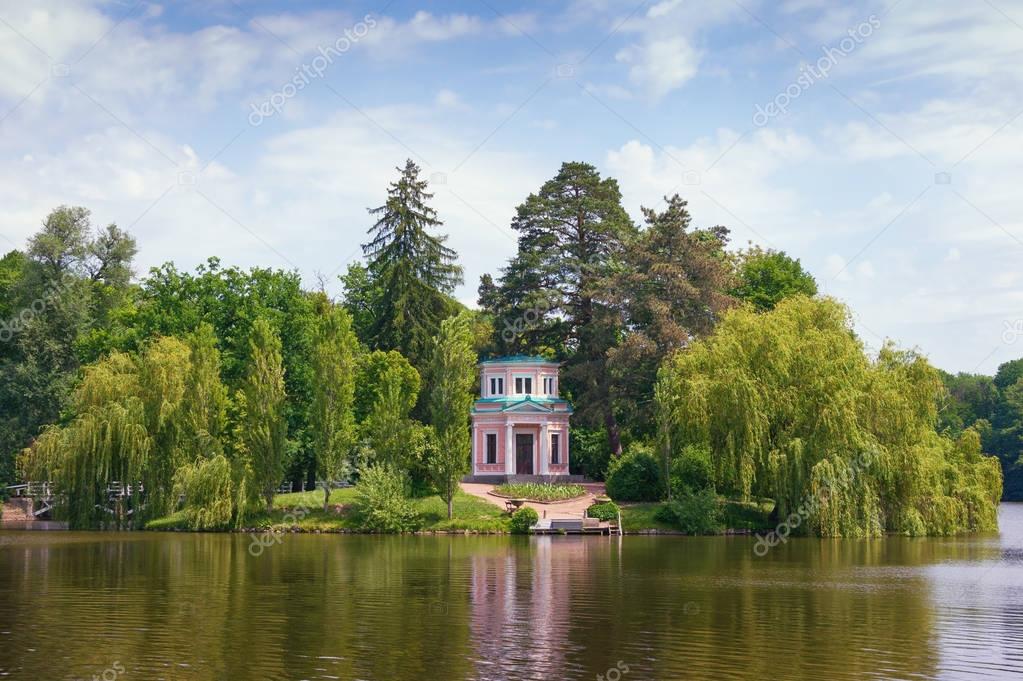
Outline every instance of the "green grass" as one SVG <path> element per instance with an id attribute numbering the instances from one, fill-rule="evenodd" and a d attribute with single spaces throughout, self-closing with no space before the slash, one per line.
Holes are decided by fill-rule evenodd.
<path id="1" fill-rule="evenodd" d="M 662 504 L 661 502 L 644 502 L 642 503 L 620 504 L 623 530 L 629 532 L 654 529 L 666 531 L 676 531 L 675 527 L 669 523 L 663 522 L 655 517 Z"/>
<path id="2" fill-rule="evenodd" d="M 184 511 L 177 511 L 167 516 L 149 521 L 146 525 L 146 529 L 153 530 L 164 530 L 187 529 L 188 525 L 185 519 Z"/>
<path id="3" fill-rule="evenodd" d="M 722 526 L 728 530 L 763 531 L 774 529 L 770 522 L 770 514 L 773 509 L 773 500 L 756 500 L 745 502 L 735 499 L 722 499 Z M 664 502 L 649 502 L 645 503 L 620 504 L 623 528 L 626 532 L 655 529 L 666 531 L 674 531 L 678 529 L 671 524 L 657 519 L 656 515 Z"/>
<path id="4" fill-rule="evenodd" d="M 586 489 L 579 485 L 570 484 L 525 483 L 507 483 L 498 486 L 493 490 L 495 494 L 505 497 L 526 499 L 532 501 L 542 502 L 561 501 L 577 498 L 586 494 Z"/>
<path id="5" fill-rule="evenodd" d="M 323 491 L 319 490 L 276 495 L 271 513 L 263 511 L 250 515 L 244 524 L 246 528 L 285 530 L 296 528 L 308 532 L 358 531 L 359 523 L 352 506 L 356 498 L 356 488 L 333 489 L 329 499 L 330 509 L 323 512 Z M 454 499 L 453 518 L 448 521 L 446 503 L 437 495 L 421 497 L 413 500 L 423 521 L 422 531 L 437 531 L 508 532 L 508 516 L 497 506 L 474 496 L 459 492 Z M 183 511 L 179 511 L 148 523 L 146 530 L 188 530 Z"/>
<path id="6" fill-rule="evenodd" d="M 271 513 L 261 512 L 250 516 L 244 524 L 248 528 L 286 530 L 296 527 L 305 532 L 357 531 L 360 526 L 352 508 L 357 495 L 355 488 L 333 489 L 330 496 L 330 508 L 326 513 L 322 510 L 323 490 L 276 495 Z M 465 531 L 485 533 L 509 532 L 509 517 L 496 505 L 460 491 L 454 499 L 452 520 L 447 519 L 446 505 L 438 495 L 420 497 L 413 500 L 423 521 L 422 531 Z M 770 531 L 770 514 L 774 504 L 769 500 L 742 501 L 725 498 L 722 508 L 722 525 L 730 530 Z M 673 526 L 656 518 L 661 502 L 621 504 L 623 529 L 627 532 L 655 529 L 666 531 L 675 530 Z M 146 529 L 153 530 L 189 529 L 182 511 L 148 522 Z M 503 485 L 502 488 L 541 487 L 577 488 L 584 492 L 579 485 Z"/>

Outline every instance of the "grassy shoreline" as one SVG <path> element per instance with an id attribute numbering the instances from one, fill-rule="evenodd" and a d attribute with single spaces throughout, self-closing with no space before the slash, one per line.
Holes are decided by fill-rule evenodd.
<path id="1" fill-rule="evenodd" d="M 319 490 L 278 495 L 274 500 L 273 510 L 252 515 L 242 528 L 196 531 L 310 533 L 375 534 L 362 528 L 354 512 L 356 488 L 332 489 L 327 512 L 323 511 L 323 491 Z M 417 498 L 414 502 L 424 523 L 415 534 L 510 534 L 509 517 L 500 507 L 460 491 L 453 503 L 453 518 L 448 521 L 445 503 L 436 495 Z M 723 528 L 719 534 L 743 534 L 769 530 L 770 505 L 764 502 L 741 502 L 723 499 L 722 512 Z M 627 534 L 649 534 L 684 535 L 676 528 L 656 516 L 663 502 L 621 504 L 623 530 Z M 182 511 L 149 522 L 144 529 L 148 531 L 192 531 Z"/>

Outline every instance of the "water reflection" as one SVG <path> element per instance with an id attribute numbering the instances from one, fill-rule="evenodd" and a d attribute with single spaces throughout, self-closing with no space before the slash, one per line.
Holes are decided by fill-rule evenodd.
<path id="1" fill-rule="evenodd" d="M 1023 506 L 1003 505 L 1001 536 L 946 539 L 792 540 L 757 558 L 747 538 L 560 537 L 522 538 L 289 536 L 257 558 L 248 554 L 249 537 L 232 535 L 37 533 L 0 533 L 0 679 L 89 679 L 120 663 L 125 679 L 380 679 L 384 680 L 515 679 L 720 679 L 1003 678 L 1023 671 Z"/>

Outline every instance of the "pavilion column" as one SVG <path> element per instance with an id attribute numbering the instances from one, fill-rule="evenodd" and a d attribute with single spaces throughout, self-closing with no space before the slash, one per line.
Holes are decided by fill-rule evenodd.
<path id="1" fill-rule="evenodd" d="M 505 425 L 505 473 L 508 475 L 514 475 L 516 472 L 515 468 L 516 462 L 515 452 L 513 450 L 514 445 L 513 430 L 513 425 L 509 419 Z"/>
<path id="2" fill-rule="evenodd" d="M 541 426 L 540 433 L 540 439 L 539 454 L 540 458 L 539 467 L 539 475 L 547 475 L 549 471 L 549 440 L 548 425 L 545 421 Z"/>
<path id="3" fill-rule="evenodd" d="M 478 473 L 477 466 L 478 468 L 478 425 L 474 422 L 471 429 L 471 471 L 474 476 Z"/>

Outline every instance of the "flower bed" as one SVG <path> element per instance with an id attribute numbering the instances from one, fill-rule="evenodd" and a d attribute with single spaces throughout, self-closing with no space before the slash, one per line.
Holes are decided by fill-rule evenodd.
<path id="1" fill-rule="evenodd" d="M 525 483 L 508 483 L 497 486 L 492 493 L 497 496 L 516 499 L 525 499 L 529 501 L 542 502 L 564 501 L 584 496 L 587 492 L 581 485 L 569 484 Z"/>

